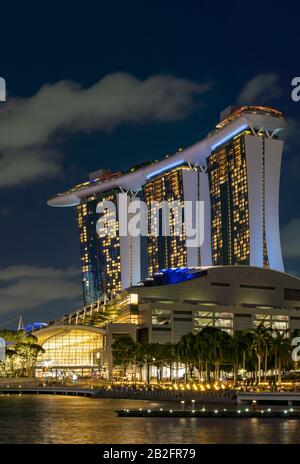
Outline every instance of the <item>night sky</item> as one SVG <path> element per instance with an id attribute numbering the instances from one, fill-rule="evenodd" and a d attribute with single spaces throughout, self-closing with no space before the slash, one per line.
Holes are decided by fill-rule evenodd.
<path id="1" fill-rule="evenodd" d="M 81 306 L 80 256 L 74 208 L 51 208 L 45 203 L 51 196 L 85 180 L 89 172 L 102 168 L 121 170 L 143 161 L 161 158 L 204 137 L 218 122 L 220 111 L 232 103 L 265 104 L 281 109 L 289 120 L 281 177 L 280 219 L 286 271 L 300 276 L 300 208 L 299 204 L 300 146 L 300 104 L 291 100 L 292 78 L 300 75 L 299 58 L 299 3 L 287 2 L 280 9 L 272 2 L 245 5 L 240 2 L 164 2 L 164 7 L 154 2 L 98 2 L 98 7 L 53 7 L 50 2 L 43 2 L 43 7 L 1 7 L 0 76 L 7 80 L 7 101 L 0 104 L 0 324 L 16 325 L 13 319 L 22 314 L 25 322 L 52 320 Z"/>

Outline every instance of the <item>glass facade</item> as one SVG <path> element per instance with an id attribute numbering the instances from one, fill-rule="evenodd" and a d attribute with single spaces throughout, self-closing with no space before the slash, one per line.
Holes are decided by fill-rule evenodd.
<path id="1" fill-rule="evenodd" d="M 180 220 L 176 215 L 181 214 L 175 209 L 170 211 L 168 224 L 169 223 L 170 236 L 164 236 L 162 228 L 163 220 L 162 214 L 155 218 L 151 217 L 151 204 L 155 202 L 160 203 L 164 201 L 172 202 L 177 201 L 179 206 L 183 207 L 184 196 L 182 174 L 183 169 L 189 169 L 189 167 L 180 167 L 165 173 L 147 182 L 143 187 L 144 199 L 148 208 L 148 224 L 154 223 L 157 228 L 159 220 L 159 236 L 150 235 L 148 241 L 148 276 L 161 269 L 168 268 L 185 267 L 187 263 L 186 239 L 184 221 L 184 213 L 181 211 L 183 222 L 182 233 L 179 235 L 175 234 L 175 226 Z"/>
<path id="2" fill-rule="evenodd" d="M 203 311 L 194 311 L 194 331 L 197 333 L 202 329 L 207 326 L 213 326 L 225 331 L 231 335 L 233 335 L 233 313 L 225 312 Z"/>
<path id="3" fill-rule="evenodd" d="M 84 304 L 86 305 L 90 304 L 99 299 L 102 295 L 102 290 L 100 274 L 100 245 L 96 230 L 97 217 L 96 212 L 97 201 L 95 199 L 91 199 L 77 206 L 77 222 L 79 234 L 82 274 L 83 294 Z"/>
<path id="4" fill-rule="evenodd" d="M 152 325 L 169 326 L 171 326 L 171 310 L 167 309 L 152 309 Z"/>
<path id="5" fill-rule="evenodd" d="M 208 158 L 208 167 L 210 188 L 211 206 L 211 220 L 212 260 L 214 265 L 245 265 L 249 264 L 250 258 L 250 242 L 247 177 L 247 172 L 245 146 L 243 135 L 239 135 L 231 140 L 226 144 L 214 151 Z"/>
<path id="6" fill-rule="evenodd" d="M 116 204 L 116 193 L 112 192 L 96 197 L 92 197 L 85 202 L 77 206 L 77 221 L 79 233 L 82 268 L 83 294 L 84 304 L 88 305 L 105 296 L 110 300 L 122 290 L 121 277 L 120 248 L 120 241 L 118 233 L 118 226 L 117 215 L 115 219 L 109 210 L 105 210 L 103 214 L 105 226 L 111 226 L 115 231 L 114 236 L 107 235 L 104 237 L 99 237 L 96 230 L 96 223 L 100 216 L 96 213 L 97 205 L 103 201 L 110 201 Z"/>
<path id="7" fill-rule="evenodd" d="M 259 314 L 255 314 L 253 317 L 253 323 L 254 327 L 256 327 L 262 323 L 266 327 L 270 328 L 275 331 L 275 330 L 284 332 L 288 330 L 289 328 L 289 317 L 284 315 L 273 315 Z"/>
<path id="8" fill-rule="evenodd" d="M 39 358 L 37 364 L 37 369 L 45 368 L 49 370 L 66 369 L 74 370 L 87 369 L 96 369 L 100 370 L 103 362 L 104 337 L 101 333 L 90 330 L 85 330 L 81 328 L 72 328 L 64 327 L 58 329 L 43 342 L 39 340 L 45 351 Z"/>
<path id="9" fill-rule="evenodd" d="M 121 269 L 121 264 L 120 243 L 117 204 L 117 200 L 116 193 L 112 192 L 111 194 L 107 194 L 101 198 L 100 205 L 102 201 L 109 201 L 115 204 L 116 208 L 116 215 L 106 208 L 103 214 L 104 220 L 104 226 L 112 230 L 112 234 L 105 234 L 104 236 L 98 237 L 99 242 L 101 277 L 103 292 L 108 299 L 115 297 L 122 290 Z"/>

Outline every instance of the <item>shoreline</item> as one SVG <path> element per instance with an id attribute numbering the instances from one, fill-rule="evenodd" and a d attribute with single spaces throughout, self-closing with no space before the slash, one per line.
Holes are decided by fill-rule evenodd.
<path id="1" fill-rule="evenodd" d="M 144 390 L 125 388 L 110 389 L 100 388 L 95 388 L 57 387 L 24 387 L 20 385 L 14 387 L 8 386 L 0 387 L 0 395 L 4 396 L 13 395 L 37 395 L 41 394 L 52 395 L 79 396 L 83 397 L 109 399 L 126 399 L 135 400 L 176 402 L 181 401 L 194 402 L 206 404 L 210 403 L 214 404 L 218 403 L 236 405 L 235 392 L 232 391 L 224 393 L 200 393 L 188 391 L 183 392 L 179 391 L 153 390 Z"/>

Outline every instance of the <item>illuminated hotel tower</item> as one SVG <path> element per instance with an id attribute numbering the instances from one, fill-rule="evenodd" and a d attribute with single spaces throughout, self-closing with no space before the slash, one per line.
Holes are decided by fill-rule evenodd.
<path id="1" fill-rule="evenodd" d="M 171 202 L 177 202 L 183 209 L 182 233 L 178 236 L 175 232 L 175 222 L 178 222 L 178 211 L 170 209 L 170 212 L 165 219 L 162 215 L 158 218 L 161 229 L 158 236 L 149 236 L 148 241 L 148 274 L 151 275 L 159 270 L 164 268 L 191 267 L 211 264 L 210 229 L 210 216 L 208 182 L 207 174 L 202 172 L 197 167 L 193 168 L 189 166 L 180 166 L 174 168 L 169 171 L 161 173 L 154 172 L 149 176 L 147 181 L 143 187 L 144 200 L 148 206 L 149 224 L 151 220 L 151 205 L 154 201 L 160 203 L 166 201 Z M 198 200 L 204 201 L 204 213 L 207 220 L 204 236 L 206 243 L 202 246 L 186 247 L 186 227 L 184 215 L 184 201 L 189 201 L 194 203 Z M 165 237 L 162 230 L 163 220 L 169 221 L 169 227 L 170 235 Z"/>
<path id="2" fill-rule="evenodd" d="M 278 137 L 278 128 L 268 129 L 264 123 L 264 114 L 271 113 L 281 119 L 282 114 L 273 110 L 262 109 L 255 112 L 249 108 L 243 111 L 239 108 L 235 110 L 228 109 L 228 116 L 224 119 L 224 111 L 221 115 L 221 121 L 217 128 L 226 127 L 234 118 L 248 110 L 255 114 L 261 115 L 261 126 L 255 129 L 252 125 L 245 125 L 243 129 L 228 139 L 214 146 L 212 152 L 207 160 L 210 185 L 211 217 L 212 260 L 214 265 L 225 265 L 229 264 L 250 265 L 275 269 L 283 271 L 283 265 L 280 242 L 279 227 L 279 195 L 280 171 L 283 143 Z"/>
<path id="3" fill-rule="evenodd" d="M 285 116 L 279 111 L 270 107 L 252 106 L 227 108 L 221 115 L 221 121 L 203 140 L 162 160 L 130 169 L 127 173 L 111 173 L 103 172 L 91 175 L 89 180 L 62 194 L 58 194 L 47 203 L 52 206 L 76 206 L 80 236 L 84 297 L 86 303 L 105 296 L 111 298 L 125 288 L 143 279 L 143 266 L 148 261 L 149 274 L 166 267 L 224 265 L 237 264 L 257 266 L 283 271 L 279 229 L 279 194 L 280 172 L 283 143 L 279 138 L 280 133 L 286 126 Z M 117 193 L 123 190 L 130 191 L 141 191 L 148 206 L 153 201 L 176 200 L 180 203 L 187 200 L 203 200 L 205 205 L 204 242 L 201 247 L 187 248 L 185 230 L 180 237 L 171 233 L 171 237 L 149 237 L 147 257 L 143 252 L 142 240 L 133 240 L 129 237 L 117 236 L 113 238 L 97 237 L 96 224 L 99 216 L 95 210 L 99 201 L 107 199 L 117 202 Z M 117 217 L 115 226 L 118 232 L 119 226 Z"/>
<path id="4" fill-rule="evenodd" d="M 77 216 L 77 222 L 79 234 L 82 269 L 83 298 L 86 305 L 91 303 L 100 299 L 111 299 L 124 289 L 137 282 L 146 275 L 143 271 L 141 251 L 141 239 L 138 237 L 124 236 L 120 236 L 119 231 L 118 205 L 120 190 L 116 189 L 111 191 L 101 193 L 83 198 L 81 202 L 76 206 Z M 108 209 L 104 209 L 103 216 L 105 226 L 110 226 L 115 234 L 107 234 L 104 236 L 99 236 L 96 229 L 96 225 L 100 215 L 97 211 L 97 206 L 103 204 L 108 201 L 112 202 L 116 207 L 116 217 Z M 115 174 L 104 173 L 101 170 L 101 177 L 109 178 Z"/>

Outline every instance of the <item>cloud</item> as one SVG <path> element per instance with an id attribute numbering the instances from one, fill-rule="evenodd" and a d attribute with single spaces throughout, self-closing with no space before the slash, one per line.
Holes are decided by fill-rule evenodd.
<path id="1" fill-rule="evenodd" d="M 53 303 L 59 301 L 68 300 L 68 304 L 73 300 L 81 296 L 81 288 L 78 279 L 80 272 L 77 268 L 71 267 L 64 269 L 57 269 L 50 267 L 44 267 L 25 265 L 15 265 L 0 270 L 0 314 L 11 312 L 23 312 L 30 309 L 39 308 L 46 304 Z"/>
<path id="2" fill-rule="evenodd" d="M 243 105 L 244 104 L 262 104 L 267 103 L 281 95 L 282 91 L 279 84 L 279 76 L 274 73 L 263 73 L 265 74 L 260 74 L 250 80 L 246 82 L 237 98 L 237 104 Z"/>
<path id="3" fill-rule="evenodd" d="M 281 234 L 281 240 L 282 244 L 283 254 L 286 258 L 300 258 L 300 218 L 295 218 L 286 225 L 282 227 Z"/>
<path id="4" fill-rule="evenodd" d="M 57 149 L 67 136 L 79 131 L 85 133 L 111 131 L 124 123 L 163 122 L 183 119 L 194 107 L 196 97 L 208 91 L 211 87 L 211 83 L 201 84 L 167 75 L 158 75 L 141 80 L 127 73 L 118 72 L 106 76 L 87 89 L 75 82 L 65 80 L 57 83 L 44 85 L 36 94 L 28 98 L 10 98 L 0 109 L 0 187 L 22 184 L 56 176 L 61 173 L 61 157 Z"/>
<path id="5" fill-rule="evenodd" d="M 46 178 L 57 177 L 62 175 L 61 158 L 60 154 L 56 151 L 34 147 L 32 149 L 14 150 L 2 151 L 2 157 L 0 154 L 0 187 L 9 187 L 21 184 L 25 184 L 29 182 L 33 183 L 40 182 Z"/>

